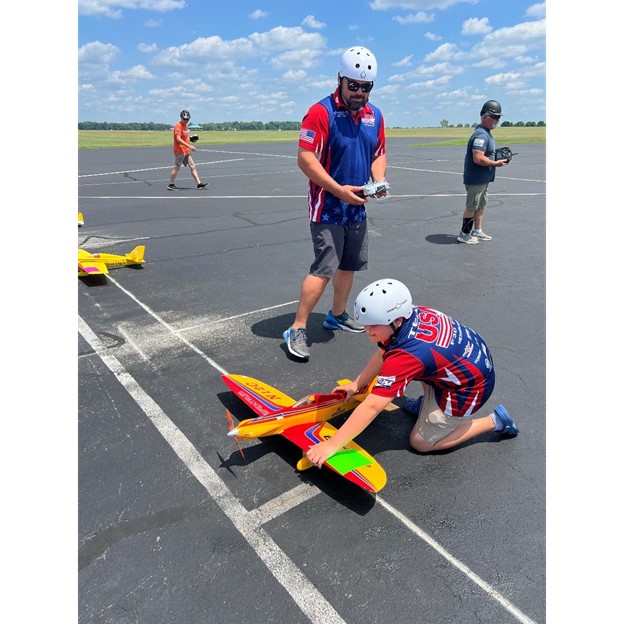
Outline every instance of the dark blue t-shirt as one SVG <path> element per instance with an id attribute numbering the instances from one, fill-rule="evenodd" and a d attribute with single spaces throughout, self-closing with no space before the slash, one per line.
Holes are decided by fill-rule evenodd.
<path id="1" fill-rule="evenodd" d="M 475 129 L 468 142 L 465 156 L 463 181 L 465 185 L 472 185 L 485 184 L 494 181 L 495 177 L 495 167 L 487 167 L 478 165 L 474 163 L 472 151 L 476 150 L 484 152 L 486 156 L 492 160 L 495 160 L 495 151 L 496 147 L 495 142 L 489 130 L 480 125 L 475 128 Z"/>

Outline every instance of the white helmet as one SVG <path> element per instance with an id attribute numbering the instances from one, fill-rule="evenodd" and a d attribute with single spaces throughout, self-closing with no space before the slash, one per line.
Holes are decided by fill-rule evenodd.
<path id="1" fill-rule="evenodd" d="M 361 291 L 354 302 L 354 316 L 357 321 L 365 325 L 389 325 L 400 317 L 409 318 L 412 313 L 412 298 L 409 290 L 402 282 L 392 279 L 381 279 L 370 284 Z"/>
<path id="2" fill-rule="evenodd" d="M 339 76 L 357 80 L 373 82 L 376 78 L 377 72 L 377 62 L 375 56 L 366 48 L 359 46 L 348 49 L 343 54 L 340 63 Z"/>

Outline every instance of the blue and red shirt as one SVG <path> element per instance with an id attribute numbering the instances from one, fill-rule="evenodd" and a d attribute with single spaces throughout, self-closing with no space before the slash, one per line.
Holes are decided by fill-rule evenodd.
<path id="1" fill-rule="evenodd" d="M 495 375 L 492 357 L 482 337 L 475 331 L 443 313 L 423 306 L 414 306 L 411 317 L 401 326 L 396 336 L 384 349 L 383 362 L 372 394 L 385 397 L 399 397 L 404 395 L 409 382 L 420 381 L 432 386 L 437 404 L 446 416 L 459 417 L 469 417 L 478 411 L 486 402 L 494 389 Z"/>
<path id="2" fill-rule="evenodd" d="M 386 153 L 384 122 L 381 110 L 368 102 L 356 115 L 352 114 L 342 101 L 338 89 L 334 93 L 313 105 L 302 120 L 298 146 L 316 153 L 322 166 L 335 181 L 342 185 L 363 186 L 371 179 L 372 160 Z M 308 193 L 309 221 L 336 224 L 347 224 L 360 222 L 367 218 L 364 205 L 351 205 L 342 201 L 310 180 Z"/>

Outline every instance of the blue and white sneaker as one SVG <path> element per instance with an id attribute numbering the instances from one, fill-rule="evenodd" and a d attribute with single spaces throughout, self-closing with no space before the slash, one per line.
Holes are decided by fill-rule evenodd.
<path id="1" fill-rule="evenodd" d="M 519 431 L 516 425 L 508 413 L 505 407 L 501 404 L 500 404 L 494 408 L 494 412 L 503 424 L 503 429 L 496 432 L 502 433 L 513 436 L 517 435 Z"/>
<path id="2" fill-rule="evenodd" d="M 350 317 L 348 313 L 345 310 L 340 316 L 334 316 L 330 309 L 323 324 L 323 328 L 331 330 L 342 330 L 359 333 L 364 332 L 364 326 L 358 323 Z"/>
<path id="3" fill-rule="evenodd" d="M 403 405 L 403 409 L 409 413 L 418 416 L 422 405 L 423 399 L 423 395 L 415 399 L 413 398 L 407 398 Z"/>

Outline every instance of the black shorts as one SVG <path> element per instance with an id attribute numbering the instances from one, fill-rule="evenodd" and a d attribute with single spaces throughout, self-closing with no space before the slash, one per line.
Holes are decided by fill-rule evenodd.
<path id="1" fill-rule="evenodd" d="M 310 222 L 310 229 L 313 243 L 315 259 L 310 268 L 310 275 L 326 278 L 332 278 L 339 269 L 345 271 L 360 271 L 368 269 L 368 243 L 367 220 L 347 225 L 326 224 Z"/>

